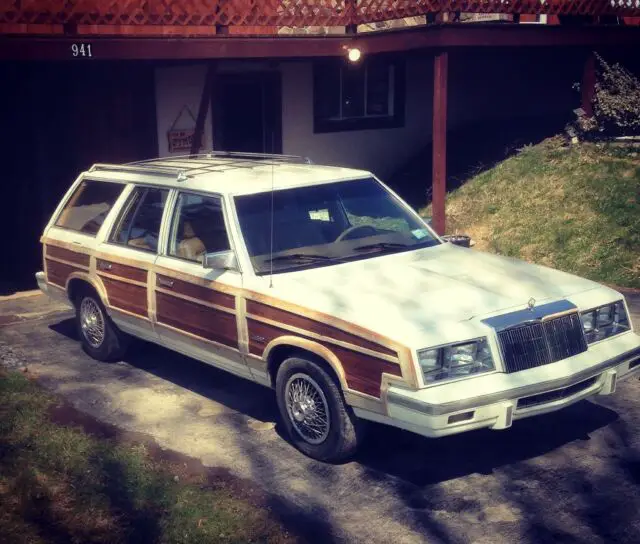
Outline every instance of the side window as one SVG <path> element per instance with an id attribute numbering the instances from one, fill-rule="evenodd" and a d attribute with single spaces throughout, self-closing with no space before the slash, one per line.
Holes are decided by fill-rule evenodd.
<path id="1" fill-rule="evenodd" d="M 230 249 L 220 198 L 187 193 L 180 193 L 178 197 L 172 225 L 169 243 L 168 254 L 172 256 L 195 262 L 202 262 L 205 254 L 218 252 Z"/>
<path id="2" fill-rule="evenodd" d="M 110 237 L 110 242 L 148 251 L 157 252 L 159 235 L 165 203 L 168 195 L 168 190 L 154 188 L 136 187 L 132 193 L 129 199 L 123 208 Z"/>
<path id="3" fill-rule="evenodd" d="M 67 203 L 57 219 L 56 226 L 95 236 L 99 230 L 112 207 L 124 188 L 124 184 L 86 180 L 81 182 Z"/>

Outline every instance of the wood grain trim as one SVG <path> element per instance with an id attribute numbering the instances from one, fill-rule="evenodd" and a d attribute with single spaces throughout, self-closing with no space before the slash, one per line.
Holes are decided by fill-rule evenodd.
<path id="1" fill-rule="evenodd" d="M 123 310 L 141 317 L 148 318 L 147 305 L 147 291 L 146 287 L 124 282 L 108 277 L 102 276 L 102 281 L 107 292 L 108 304 L 117 309 Z"/>
<path id="2" fill-rule="evenodd" d="M 158 323 L 168 325 L 179 330 L 238 350 L 238 333 L 235 315 L 180 298 L 156 291 L 156 318 Z"/>
<path id="3" fill-rule="evenodd" d="M 64 263 L 47 258 L 46 259 L 46 277 L 48 282 L 61 288 L 66 289 L 66 284 L 69 277 L 72 274 L 83 269 L 76 266 Z"/>
<path id="4" fill-rule="evenodd" d="M 243 294 L 247 298 L 247 302 L 253 301 L 285 311 L 292 314 L 310 319 L 317 322 L 329 325 L 341 331 L 345 331 L 358 337 L 389 349 L 395 354 L 397 349 L 404 347 L 387 337 L 334 316 L 317 311 L 292 303 L 250 290 L 244 290 Z"/>
<path id="5" fill-rule="evenodd" d="M 291 334 L 312 340 L 324 342 L 339 346 L 369 355 L 374 357 L 378 357 L 393 363 L 399 364 L 397 355 L 388 355 L 379 351 L 370 349 L 348 342 L 327 337 L 305 329 L 298 328 L 287 323 L 279 322 L 249 314 L 247 317 L 254 321 L 258 321 L 285 331 L 289 334 Z"/>
<path id="6" fill-rule="evenodd" d="M 164 276 L 173 280 L 177 279 L 191 284 L 234 296 L 239 294 L 243 291 L 239 288 L 233 287 L 217 281 L 196 276 L 162 266 L 157 265 L 153 265 L 152 269 L 156 274 Z"/>
<path id="7" fill-rule="evenodd" d="M 212 288 L 199 285 L 169 276 L 157 274 L 157 284 L 160 285 L 163 281 L 168 282 L 173 282 L 171 289 L 172 294 L 183 295 L 196 301 L 200 301 L 234 310 L 235 310 L 235 298 L 233 295 L 216 290 Z"/>
<path id="8" fill-rule="evenodd" d="M 135 267 L 101 258 L 96 259 L 96 267 L 99 275 L 108 276 L 115 278 L 123 278 L 146 284 L 147 280 L 147 270 L 142 268 Z M 107 270 L 103 268 L 110 265 L 111 269 Z"/>
<path id="9" fill-rule="evenodd" d="M 327 342 L 315 340 L 319 344 L 331 351 L 338 359 L 342 366 L 347 384 L 350 389 L 378 398 L 381 396 L 383 373 L 402 378 L 402 371 L 399 365 L 395 363 L 333 344 Z M 290 335 L 290 331 L 247 317 L 249 333 L 249 353 L 256 355 L 262 355 L 266 345 L 281 336 Z"/>
<path id="10" fill-rule="evenodd" d="M 154 290 L 157 293 L 162 293 L 170 296 L 176 298 L 197 304 L 201 306 L 218 310 L 227 313 L 234 315 L 236 314 L 235 309 L 232 309 L 214 304 L 198 299 L 194 299 L 188 296 L 176 293 L 172 289 L 163 287 L 158 287 L 156 286 Z"/>
<path id="11" fill-rule="evenodd" d="M 74 251 L 64 248 L 45 244 L 45 253 L 46 257 L 80 266 L 84 268 L 88 269 L 90 264 L 90 255 L 82 252 Z"/>
<path id="12" fill-rule="evenodd" d="M 376 351 L 388 355 L 397 357 L 397 352 L 393 350 L 350 333 L 329 324 L 298 315 L 288 311 L 277 308 L 273 306 L 251 300 L 247 300 L 247 314 L 266 318 L 272 321 L 287 324 L 299 329 L 307 330 L 320 336 L 341 341 L 347 343 L 372 351 Z"/>

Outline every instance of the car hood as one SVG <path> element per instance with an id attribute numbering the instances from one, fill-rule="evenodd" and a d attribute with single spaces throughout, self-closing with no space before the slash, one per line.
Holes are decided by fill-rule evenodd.
<path id="1" fill-rule="evenodd" d="M 599 287 L 597 283 L 559 271 L 513 259 L 459 247 L 448 243 L 424 249 L 381 256 L 342 264 L 276 275 L 273 279 L 271 294 L 299 305 L 343 319 L 399 341 L 415 340 L 423 330 L 434 330 L 450 324 L 525 306 L 531 298 L 538 304 L 564 298 L 574 294 Z"/>

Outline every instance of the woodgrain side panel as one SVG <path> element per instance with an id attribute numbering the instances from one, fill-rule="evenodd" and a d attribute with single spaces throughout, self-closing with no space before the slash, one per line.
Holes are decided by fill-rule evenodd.
<path id="1" fill-rule="evenodd" d="M 147 318 L 147 289 L 144 287 L 111 279 L 113 278 L 101 277 L 107 293 L 109 305 L 122 310 Z"/>
<path id="2" fill-rule="evenodd" d="M 235 297 L 231 295 L 192 283 L 180 280 L 173 277 L 157 274 L 158 284 L 162 286 L 162 282 L 172 282 L 171 292 L 183 295 L 206 302 L 231 309 L 235 309 Z"/>
<path id="3" fill-rule="evenodd" d="M 45 256 L 63 260 L 68 262 L 77 264 L 89 268 L 90 256 L 87 254 L 74 251 L 48 244 L 45 244 Z"/>
<path id="4" fill-rule="evenodd" d="M 247 300 L 247 313 L 262 317 L 312 332 L 319 335 L 355 345 L 359 347 L 393 356 L 397 356 L 397 352 L 381 345 L 362 338 L 325 323 L 295 314 L 275 307 L 251 300 Z"/>
<path id="5" fill-rule="evenodd" d="M 66 283 L 69 276 L 74 272 L 82 270 L 82 269 L 69 265 L 48 259 L 46 259 L 47 281 L 62 288 L 66 288 Z"/>
<path id="6" fill-rule="evenodd" d="M 331 350 L 342 363 L 348 387 L 356 391 L 376 397 L 380 397 L 382 374 L 387 373 L 398 377 L 402 376 L 400 365 L 388 361 L 354 351 L 326 342 L 317 342 L 330 350 Z M 249 350 L 251 354 L 258 355 L 262 354 L 266 345 L 273 340 L 281 336 L 293 334 L 291 332 L 265 323 L 248 318 L 249 340 Z"/>
<path id="7" fill-rule="evenodd" d="M 96 263 L 98 273 L 102 272 L 128 279 L 141 282 L 147 282 L 147 270 L 140 268 L 119 263 L 99 258 Z"/>
<path id="8" fill-rule="evenodd" d="M 156 314 L 158 323 L 165 324 L 192 334 L 233 348 L 238 349 L 238 335 L 236 319 L 235 315 L 186 300 L 175 297 L 156 291 Z"/>

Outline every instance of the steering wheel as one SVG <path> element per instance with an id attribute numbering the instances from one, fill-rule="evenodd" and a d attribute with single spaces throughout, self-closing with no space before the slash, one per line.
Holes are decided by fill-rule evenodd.
<path id="1" fill-rule="evenodd" d="M 370 225 L 366 225 L 354 225 L 349 227 L 345 230 L 338 236 L 334 242 L 338 242 L 342 241 L 346 239 L 352 239 L 351 234 L 359 230 L 366 230 L 371 232 L 371 235 L 375 235 L 378 231 L 374 226 Z M 364 235 L 360 237 L 367 236 L 368 235 Z"/>

